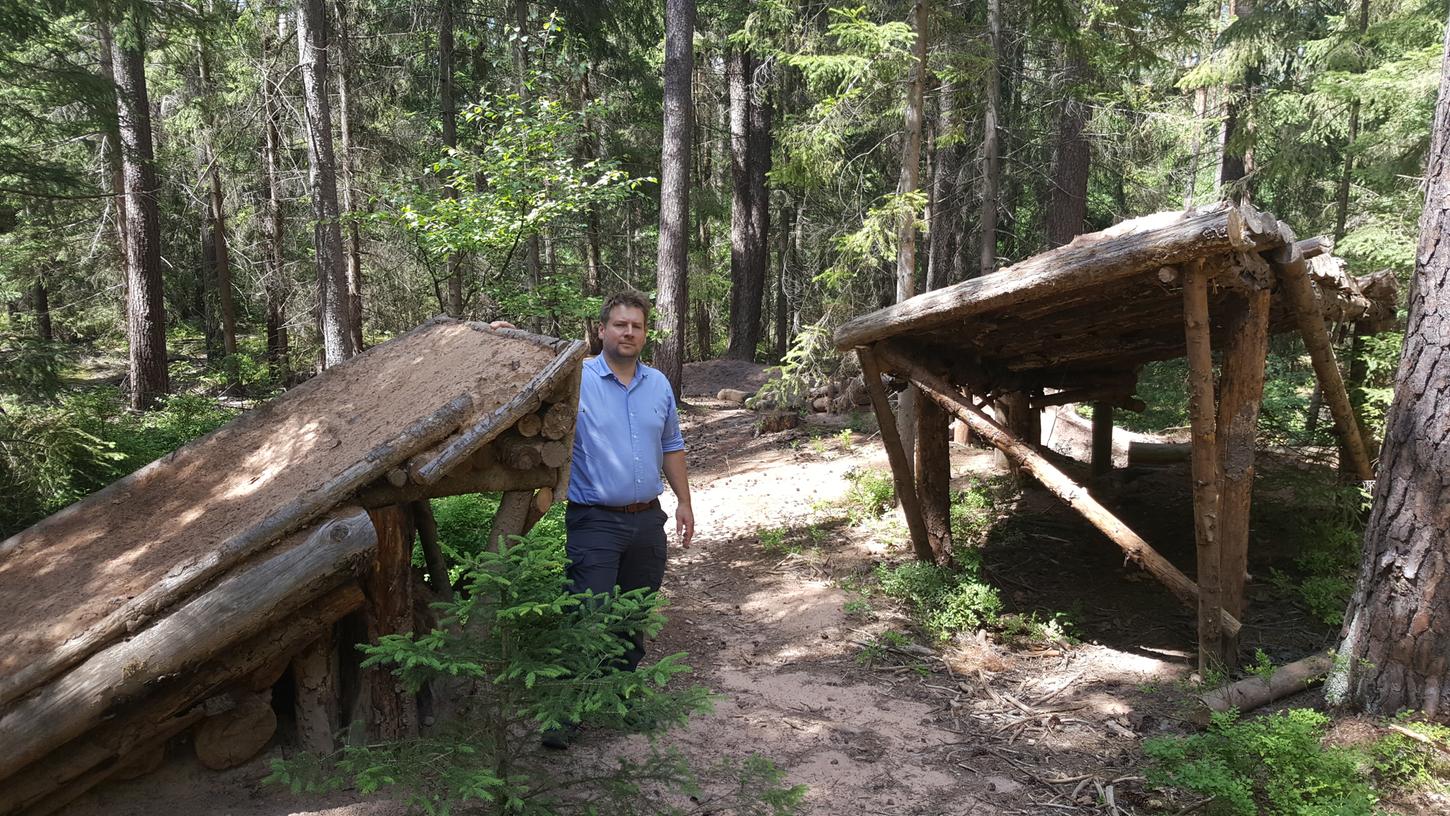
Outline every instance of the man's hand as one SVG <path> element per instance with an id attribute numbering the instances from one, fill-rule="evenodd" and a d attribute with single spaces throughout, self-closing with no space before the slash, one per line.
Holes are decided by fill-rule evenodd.
<path id="1" fill-rule="evenodd" d="M 692 509 L 689 504 L 680 504 L 676 509 L 675 515 L 677 536 L 679 537 L 682 548 L 688 548 L 692 541 L 694 530 L 694 518 Z"/>
<path id="2" fill-rule="evenodd" d="M 495 320 L 490 323 L 490 327 L 494 329 L 514 329 L 517 327 L 510 322 L 505 320 Z"/>

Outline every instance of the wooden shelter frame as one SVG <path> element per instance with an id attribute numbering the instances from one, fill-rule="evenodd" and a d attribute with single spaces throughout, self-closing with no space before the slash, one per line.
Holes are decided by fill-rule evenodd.
<path id="1" fill-rule="evenodd" d="M 1243 612 L 1255 443 L 1270 332 L 1296 330 L 1303 337 L 1351 472 L 1361 481 L 1373 478 L 1372 465 L 1333 353 L 1324 317 L 1380 326 L 1393 311 L 1393 292 L 1368 298 L 1366 280 L 1339 275 L 1326 238 L 1297 241 L 1290 227 L 1248 206 L 1224 203 L 1204 212 L 1156 214 L 1089 235 L 990 275 L 929 292 L 847 322 L 834 335 L 837 348 L 857 352 L 915 553 L 921 558 L 942 561 L 951 557 L 928 533 L 928 508 L 947 502 L 948 464 L 942 457 L 912 456 L 903 446 L 882 375 L 896 375 L 1005 455 L 1009 462 L 1067 503 L 1197 614 L 1200 669 L 1235 666 Z M 1036 418 L 1041 407 L 1079 402 L 1093 404 L 1092 473 L 1110 470 L 1113 408 L 1143 409 L 1133 394 L 1138 366 L 1147 361 L 1182 356 L 1188 360 L 1196 579 L 1189 578 L 1039 449 Z M 990 404 L 1012 404 L 1004 423 L 987 414 Z M 1323 257 L 1326 268 L 1311 281 L 1310 259 Z M 1215 383 L 1214 347 L 1222 360 Z"/>

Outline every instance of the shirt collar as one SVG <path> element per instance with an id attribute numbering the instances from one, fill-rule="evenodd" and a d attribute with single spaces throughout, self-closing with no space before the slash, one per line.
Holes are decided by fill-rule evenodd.
<path id="1" fill-rule="evenodd" d="M 602 353 L 587 360 L 585 365 L 591 365 L 598 376 L 602 378 L 606 378 L 614 376 L 614 372 L 609 366 Z M 637 360 L 634 381 L 639 381 L 647 377 L 650 368 Z"/>

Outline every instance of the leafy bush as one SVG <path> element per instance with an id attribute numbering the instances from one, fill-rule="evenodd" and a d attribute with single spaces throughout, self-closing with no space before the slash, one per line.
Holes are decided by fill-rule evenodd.
<path id="1" fill-rule="evenodd" d="M 1344 748 L 1325 748 L 1321 741 L 1328 724 L 1327 716 L 1308 709 L 1293 709 L 1282 713 L 1249 720 L 1238 720 L 1236 712 L 1215 714 L 1206 732 L 1184 737 L 1154 738 L 1144 741 L 1143 750 L 1153 763 L 1148 775 L 1149 784 L 1185 789 L 1210 798 L 1201 811 L 1212 816 L 1360 816 L 1374 813 L 1375 793 L 1361 772 L 1355 754 Z"/>
<path id="2" fill-rule="evenodd" d="M 876 574 L 882 593 L 905 604 L 917 622 L 937 640 L 948 640 L 957 632 L 971 631 L 994 622 L 1001 608 L 1001 601 L 995 589 L 981 581 L 975 570 L 945 567 L 919 562 L 909 562 L 895 567 L 879 566 Z"/>
<path id="3" fill-rule="evenodd" d="M 439 605 L 440 627 L 428 633 L 384 636 L 376 646 L 363 646 L 367 665 L 386 665 L 413 690 L 435 681 L 474 690 L 457 714 L 418 739 L 398 743 L 348 746 L 332 758 L 306 756 L 274 762 L 272 780 L 300 790 L 333 789 L 350 783 L 366 794 L 390 787 L 411 806 L 430 814 L 447 814 L 462 808 L 487 814 L 551 814 L 570 811 L 643 812 L 663 787 L 683 794 L 699 793 L 699 773 L 677 752 L 663 749 L 653 740 L 642 758 L 623 758 L 585 778 L 557 774 L 531 763 L 538 727 L 556 727 L 571 722 L 657 735 L 710 705 L 704 688 L 671 688 L 674 681 L 690 671 L 680 654 L 668 655 L 633 672 L 613 671 L 625 652 L 625 638 L 636 632 L 655 634 L 663 623 L 660 597 L 645 590 L 599 597 L 567 592 L 563 538 L 557 528 L 537 529 L 496 552 L 480 551 L 467 562 L 464 590 L 451 602 Z M 735 801 L 721 803 L 725 813 L 786 814 L 797 812 L 806 789 L 784 786 L 779 769 L 761 757 L 714 766 L 709 773 L 729 772 L 736 778 Z"/>
<path id="4" fill-rule="evenodd" d="M 849 520 L 854 524 L 870 519 L 882 517 L 894 504 L 895 500 L 894 484 L 890 473 L 868 469 L 853 469 L 846 475 L 851 484 L 846 499 Z"/>
<path id="5" fill-rule="evenodd" d="M 0 491 L 8 498 L 0 510 L 0 537 L 9 535 L 161 457 L 230 420 L 237 412 L 218 406 L 212 399 L 191 394 L 166 397 L 156 409 L 139 415 L 127 410 L 118 389 L 101 388 L 68 395 L 54 405 L 25 405 L 0 414 Z"/>
<path id="6" fill-rule="evenodd" d="M 1400 788 L 1445 790 L 1444 779 L 1450 778 L 1450 760 L 1432 744 L 1450 744 L 1450 727 L 1428 722 L 1419 722 L 1401 716 L 1397 725 L 1424 737 L 1431 745 L 1401 733 L 1392 733 L 1378 740 L 1372 748 L 1373 765 L 1376 778 L 1387 784 Z"/>
<path id="7" fill-rule="evenodd" d="M 1327 481 L 1323 473 L 1279 470 L 1263 478 L 1259 487 L 1263 500 L 1256 515 L 1259 534 L 1292 543 L 1297 554 L 1295 560 L 1297 574 L 1292 577 L 1276 571 L 1271 577 L 1279 586 L 1296 592 L 1312 614 L 1328 625 L 1337 626 L 1341 623 L 1360 563 L 1364 510 L 1367 506 L 1368 495 L 1358 485 L 1342 485 Z M 1278 499 L 1280 495 L 1290 496 L 1287 500 Z"/>

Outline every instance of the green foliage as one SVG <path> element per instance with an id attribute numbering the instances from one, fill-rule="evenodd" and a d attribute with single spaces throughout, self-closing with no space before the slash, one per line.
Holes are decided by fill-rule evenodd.
<path id="1" fill-rule="evenodd" d="M 960 491 L 953 496 L 950 507 L 952 538 L 960 559 L 966 559 L 974 564 L 979 557 L 979 548 L 985 545 L 997 522 L 1003 515 L 1002 508 L 1009 506 L 1017 491 L 1016 485 L 1010 477 L 1002 476 L 974 477 L 966 490 Z"/>
<path id="2" fill-rule="evenodd" d="M 61 389 L 61 376 L 64 364 L 74 357 L 74 350 L 60 343 L 41 341 L 37 339 L 0 332 L 0 400 L 9 395 L 33 401 L 49 400 Z"/>
<path id="3" fill-rule="evenodd" d="M 0 538 L 21 529 L 229 421 L 237 412 L 220 407 L 210 398 L 194 395 L 173 395 L 164 399 L 156 409 L 139 415 L 128 411 L 119 392 L 111 387 L 63 395 L 54 405 L 21 405 L 0 414 L 0 492 L 8 498 L 0 507 Z"/>
<path id="4" fill-rule="evenodd" d="M 879 518 L 893 506 L 895 501 L 894 483 L 889 473 L 869 469 L 855 468 L 847 473 L 847 479 L 852 483 L 845 500 L 848 512 L 848 517 L 853 525 L 869 519 Z"/>
<path id="5" fill-rule="evenodd" d="M 1258 677 L 1267 681 L 1272 677 L 1276 670 L 1270 657 L 1261 649 L 1256 649 L 1253 663 L 1243 668 L 1245 674 Z"/>
<path id="6" fill-rule="evenodd" d="M 1323 472 L 1277 469 L 1261 478 L 1256 488 L 1259 497 L 1258 534 L 1291 543 L 1295 554 L 1296 575 L 1275 571 L 1270 574 L 1276 584 L 1295 591 L 1313 614 L 1328 625 L 1337 626 L 1341 623 L 1360 563 L 1365 513 L 1370 496 L 1358 485 L 1340 485 Z"/>
<path id="7" fill-rule="evenodd" d="M 1215 714 L 1206 732 L 1184 737 L 1150 738 L 1142 748 L 1152 762 L 1148 778 L 1153 786 L 1182 788 L 1210 798 L 1202 810 L 1211 816 L 1369 816 L 1374 813 L 1375 793 L 1362 774 L 1356 756 L 1346 749 L 1323 746 L 1322 740 L 1329 720 L 1322 714 L 1305 708 L 1248 720 L 1239 720 L 1236 713 Z"/>
<path id="8" fill-rule="evenodd" d="M 1376 741 L 1371 750 L 1375 777 L 1383 784 L 1399 789 L 1444 791 L 1450 778 L 1450 760 L 1447 760 L 1446 746 L 1450 746 L 1450 727 L 1431 722 L 1417 721 L 1407 714 L 1397 718 L 1396 725 L 1420 736 L 1424 741 L 1402 733 L 1393 732 Z"/>
<path id="9" fill-rule="evenodd" d="M 981 580 L 975 570 L 944 567 L 918 562 L 910 562 L 893 567 L 882 565 L 878 567 L 876 576 L 883 594 L 904 604 L 924 630 L 938 640 L 945 641 L 960 632 L 969 632 L 994 623 L 1001 608 L 1001 601 L 995 589 Z"/>
<path id="10" fill-rule="evenodd" d="M 387 666 L 412 690 L 432 681 L 462 679 L 477 689 L 457 717 L 414 741 L 347 747 L 336 757 L 276 760 L 271 780 L 301 790 L 353 785 L 366 794 L 386 789 L 425 813 L 553 814 L 567 812 L 654 812 L 658 786 L 685 794 L 699 793 L 699 777 L 678 752 L 664 750 L 654 739 L 642 758 L 616 759 L 614 766 L 584 778 L 558 776 L 528 761 L 537 727 L 556 727 L 571 722 L 657 736 L 711 704 L 704 688 L 678 688 L 676 681 L 690 671 L 680 654 L 667 655 L 632 672 L 615 670 L 632 634 L 655 634 L 663 622 L 661 597 L 644 590 L 605 596 L 568 594 L 562 534 L 556 529 L 536 528 L 529 536 L 502 547 L 500 552 L 478 551 L 467 563 L 463 591 L 450 603 L 439 605 L 440 626 L 429 633 L 385 636 L 374 646 L 364 645 L 365 665 Z M 761 757 L 727 765 L 738 782 L 733 813 L 786 814 L 797 812 L 805 789 L 785 786 L 779 770 Z M 456 534 L 476 508 L 454 508 L 449 523 Z"/>

